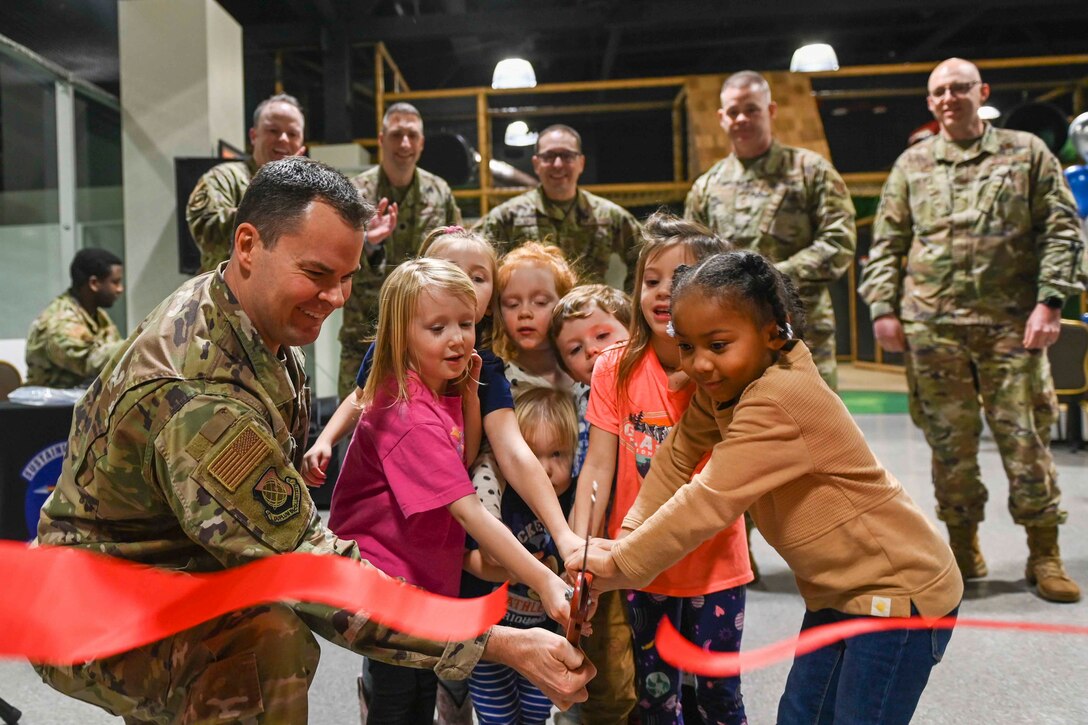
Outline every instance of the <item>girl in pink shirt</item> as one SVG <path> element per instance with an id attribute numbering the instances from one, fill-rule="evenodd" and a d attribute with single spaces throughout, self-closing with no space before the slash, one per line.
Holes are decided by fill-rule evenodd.
<path id="1" fill-rule="evenodd" d="M 574 531 L 584 531 L 589 519 L 589 492 L 594 480 L 606 485 L 616 476 L 615 495 L 608 521 L 608 537 L 615 538 L 625 515 L 636 498 L 655 451 L 686 410 L 696 387 L 680 369 L 680 351 L 669 331 L 671 287 L 674 269 L 726 250 L 727 245 L 702 226 L 659 213 L 647 219 L 635 279 L 636 304 L 627 342 L 601 352 L 594 366 L 587 420 L 590 424 L 589 451 L 580 477 L 572 520 Z M 680 672 L 660 659 L 654 645 L 657 623 L 666 615 L 689 639 L 713 651 L 739 651 L 742 634 L 746 584 L 752 580 L 743 523 L 736 522 L 663 573 L 643 590 L 626 592 L 634 645 L 639 712 L 644 723 L 681 723 Z M 746 723 L 738 678 L 699 679 L 695 689 L 698 706 L 708 723 Z M 592 531 L 598 531 L 607 508 L 599 500 L 593 510 Z"/>
<path id="2" fill-rule="evenodd" d="M 466 470 L 461 392 L 475 393 L 470 361 L 480 362 L 473 349 L 475 341 L 476 294 L 472 280 L 452 263 L 433 259 L 418 259 L 399 265 L 382 286 L 374 366 L 357 401 L 363 408 L 332 498 L 329 526 L 339 536 L 357 541 L 362 556 L 383 571 L 433 592 L 449 596 L 458 595 L 466 530 L 480 544 L 480 549 L 538 592 L 549 616 L 563 623 L 569 615 L 566 583 L 530 555 L 497 519 L 487 513 L 477 497 Z M 369 666 L 374 685 L 369 705 L 371 718 L 385 722 L 413 722 L 418 714 L 433 712 L 436 680 L 433 672 L 401 668 L 370 659 Z"/>

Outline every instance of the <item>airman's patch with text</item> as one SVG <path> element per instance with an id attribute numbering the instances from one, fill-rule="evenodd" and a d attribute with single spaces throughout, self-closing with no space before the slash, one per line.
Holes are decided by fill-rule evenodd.
<path id="1" fill-rule="evenodd" d="M 298 515 L 301 507 L 302 493 L 300 482 L 294 477 L 280 474 L 274 466 L 270 466 L 260 478 L 253 488 L 253 496 L 262 505 L 264 515 L 272 524 L 279 525 Z"/>

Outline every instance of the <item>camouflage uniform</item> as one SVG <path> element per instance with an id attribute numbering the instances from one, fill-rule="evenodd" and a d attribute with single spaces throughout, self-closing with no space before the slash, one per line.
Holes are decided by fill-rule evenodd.
<path id="1" fill-rule="evenodd" d="M 1027 133 L 987 127 L 982 137 L 965 149 L 939 135 L 909 148 L 896 162 L 885 185 L 874 227 L 873 244 L 858 292 L 870 305 L 873 318 L 896 313 L 902 321 L 908 345 L 908 367 L 915 417 L 933 450 L 932 471 L 940 518 L 952 526 L 968 526 L 983 520 L 987 492 L 981 481 L 977 458 L 980 431 L 979 396 L 998 447 L 1010 482 L 1008 506 L 1017 524 L 1052 527 L 1065 520 L 1048 443 L 1056 405 L 1045 352 L 1021 347 L 1026 321 L 1038 302 L 1078 293 L 1081 243 L 1072 200 L 1058 162 L 1039 138 Z"/>
<path id="2" fill-rule="evenodd" d="M 567 211 L 545 197 L 542 189 L 537 188 L 504 202 L 481 219 L 475 228 L 495 244 L 500 255 L 527 241 L 537 241 L 558 246 L 584 282 L 605 283 L 612 255 L 616 254 L 626 266 L 625 289 L 630 290 L 634 280 L 641 229 L 633 215 L 615 203 L 581 189 L 577 191 L 576 204 Z"/>
<path id="3" fill-rule="evenodd" d="M 706 225 L 737 248 L 755 251 L 768 258 L 795 283 L 805 307 L 807 323 L 805 339 L 822 378 L 835 390 L 837 382 L 835 318 L 828 286 L 849 270 L 856 250 L 855 210 L 843 179 L 828 161 L 814 152 L 773 142 L 767 153 L 751 161 L 741 160 L 732 154 L 714 165 L 695 182 L 685 201 L 685 216 Z"/>
<path id="4" fill-rule="evenodd" d="M 386 275 L 402 262 L 416 256 L 424 238 L 433 228 L 462 224 L 462 217 L 448 184 L 441 178 L 417 167 L 412 183 L 404 194 L 398 194 L 379 165 L 357 176 L 352 180 L 366 202 L 376 205 L 383 197 L 398 203 L 398 225 L 391 236 L 383 241 L 372 257 L 364 253 L 359 272 L 354 276 L 352 292 L 343 309 L 343 322 L 340 330 L 341 358 L 338 387 L 341 400 L 353 391 L 358 371 L 376 327 L 380 289 Z"/>
<path id="5" fill-rule="evenodd" d="M 257 169 L 256 164 L 251 160 L 228 162 L 215 166 L 203 175 L 191 194 L 186 209 L 186 220 L 201 255 L 200 274 L 210 271 L 229 258 L 232 246 L 236 212 L 244 193 Z"/>
<path id="6" fill-rule="evenodd" d="M 27 385 L 38 385 L 59 388 L 69 388 L 87 384 L 96 376 L 123 343 L 120 333 L 103 308 L 99 308 L 93 318 L 69 291 L 55 298 L 32 323 L 26 343 Z"/>
<path id="7" fill-rule="evenodd" d="M 266 347 L 222 279 L 221 271 L 189 280 L 152 312 L 76 407 L 69 448 L 57 486 L 43 508 L 37 536 L 41 544 L 73 546 L 179 572 L 214 572 L 289 551 L 360 557 L 355 543 L 338 539 L 322 525 L 297 469 L 309 421 L 309 397 L 300 350 L 287 347 L 281 360 Z M 160 641 L 116 656 L 73 666 L 37 666 L 44 680 L 61 691 L 104 708 L 130 722 L 235 722 L 306 723 L 307 691 L 320 651 L 311 633 L 379 659 L 435 668 L 443 677 L 465 678 L 480 657 L 487 636 L 472 642 L 441 644 L 404 636 L 367 621 L 364 616 L 320 605 L 298 603 L 262 606 L 227 615 Z"/>

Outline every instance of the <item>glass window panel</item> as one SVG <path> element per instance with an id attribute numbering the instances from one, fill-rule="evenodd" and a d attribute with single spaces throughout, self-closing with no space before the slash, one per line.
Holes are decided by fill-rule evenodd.
<path id="1" fill-rule="evenodd" d="M 119 111 L 97 100 L 77 92 L 74 99 L 76 206 L 76 243 L 79 248 L 93 247 L 106 249 L 124 260 L 122 167 L 121 154 L 121 124 Z M 123 334 L 126 329 L 126 299 L 124 295 L 107 311 Z"/>
<path id="2" fill-rule="evenodd" d="M 25 338 L 31 321 L 51 299 L 62 291 L 68 274 L 59 275 L 58 270 L 66 270 L 70 260 L 62 259 L 57 186 L 57 140 L 55 88 L 52 77 L 28 64 L 7 58 L 0 58 L 0 256 L 5 292 L 5 314 L 0 317 L 0 338 Z"/>

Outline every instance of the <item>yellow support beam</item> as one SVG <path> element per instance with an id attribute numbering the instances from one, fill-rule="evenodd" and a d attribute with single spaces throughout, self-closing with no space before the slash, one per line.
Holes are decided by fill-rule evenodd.
<path id="1" fill-rule="evenodd" d="M 445 89 L 410 91 L 387 94 L 391 101 L 406 101 L 427 99 L 469 97 L 484 93 L 491 96 L 584 92 L 682 86 L 685 80 L 683 76 L 671 77 L 591 81 L 541 84 L 531 88 L 503 89 L 494 89 L 485 86 Z"/>
<path id="2" fill-rule="evenodd" d="M 481 189 L 489 189 L 491 185 L 490 161 L 492 156 L 491 147 L 491 125 L 489 116 L 487 94 L 484 90 L 476 94 L 478 140 L 477 149 L 480 156 L 479 169 L 479 178 Z M 488 194 L 481 194 L 480 199 L 480 216 L 486 215 L 490 208 L 490 200 Z"/>
<path id="3" fill-rule="evenodd" d="M 836 71 L 824 71 L 809 73 L 810 77 L 823 78 L 892 75 L 930 73 L 940 61 L 923 62 L 850 66 L 843 67 Z M 1069 55 L 1014 58 L 988 59 L 973 61 L 980 70 L 1041 67 L 1088 64 L 1088 54 L 1075 54 Z"/>

